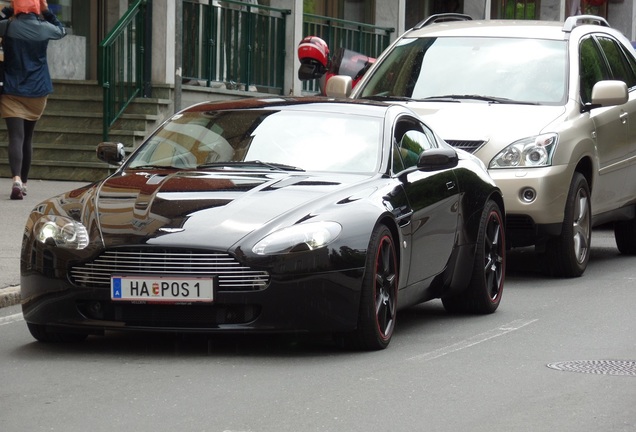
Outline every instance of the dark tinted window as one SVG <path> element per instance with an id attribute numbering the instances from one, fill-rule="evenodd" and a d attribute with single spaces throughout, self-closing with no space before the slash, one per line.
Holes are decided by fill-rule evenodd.
<path id="1" fill-rule="evenodd" d="M 605 62 L 594 39 L 589 37 L 582 40 L 580 44 L 580 60 L 581 98 L 583 103 L 590 103 L 592 90 L 593 86 L 599 81 L 610 78 Z"/>
<path id="2" fill-rule="evenodd" d="M 411 118 L 402 118 L 396 124 L 394 131 L 394 149 L 392 170 L 396 173 L 408 168 L 416 165 L 421 153 L 429 149 L 437 147 L 436 138 L 432 131 L 425 126 L 420 122 Z"/>
<path id="3" fill-rule="evenodd" d="M 598 40 L 604 52 L 608 62 L 614 79 L 624 81 L 630 89 L 636 85 L 636 76 L 623 51 L 615 40 L 605 37 L 598 37 Z"/>

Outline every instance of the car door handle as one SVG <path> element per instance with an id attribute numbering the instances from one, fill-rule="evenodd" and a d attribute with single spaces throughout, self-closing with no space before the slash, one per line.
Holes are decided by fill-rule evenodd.
<path id="1" fill-rule="evenodd" d="M 447 189 L 450 190 L 454 189 L 455 187 L 455 182 L 453 181 L 448 181 L 446 184 Z"/>
<path id="2" fill-rule="evenodd" d="M 626 124 L 629 114 L 626 112 L 622 112 L 619 117 L 620 119 L 622 124 Z"/>

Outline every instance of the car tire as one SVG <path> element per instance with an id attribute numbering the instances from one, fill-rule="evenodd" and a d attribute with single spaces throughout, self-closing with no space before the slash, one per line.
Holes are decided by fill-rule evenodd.
<path id="1" fill-rule="evenodd" d="M 636 255 L 636 219 L 616 222 L 614 225 L 614 234 L 617 247 L 620 253 L 626 255 Z"/>
<path id="2" fill-rule="evenodd" d="M 383 225 L 379 225 L 374 229 L 369 243 L 361 292 L 357 328 L 354 332 L 344 335 L 343 341 L 345 345 L 355 349 L 370 350 L 380 350 L 385 348 L 389 345 L 395 326 L 396 320 L 399 270 L 396 250 L 392 235 L 389 229 Z"/>
<path id="3" fill-rule="evenodd" d="M 544 259 L 544 263 L 550 275 L 562 277 L 579 277 L 585 272 L 589 259 L 592 227 L 591 222 L 591 203 L 589 186 L 585 177 L 579 173 L 575 173 L 569 189 L 562 226 L 561 235 L 548 240 Z"/>
<path id="4" fill-rule="evenodd" d="M 505 280 L 505 232 L 502 213 L 496 202 L 489 200 L 484 207 L 481 217 L 475 251 L 471 278 L 467 288 L 464 292 L 455 295 L 441 298 L 444 308 L 449 312 L 460 312 L 478 314 L 487 314 L 495 312 L 500 303 Z"/>
<path id="5" fill-rule="evenodd" d="M 54 332 L 47 330 L 46 326 L 32 323 L 27 323 L 27 326 L 31 334 L 37 341 L 47 343 L 76 343 L 84 341 L 88 336 L 87 334 L 79 333 L 72 333 Z"/>

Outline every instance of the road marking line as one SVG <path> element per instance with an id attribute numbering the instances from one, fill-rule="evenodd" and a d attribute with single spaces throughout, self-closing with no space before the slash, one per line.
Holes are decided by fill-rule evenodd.
<path id="1" fill-rule="evenodd" d="M 0 317 L 0 326 L 6 325 L 15 322 L 22 321 L 23 319 L 23 314 L 19 313 L 17 314 L 11 315 L 4 317 Z"/>
<path id="2" fill-rule="evenodd" d="M 477 335 L 449 346 L 438 349 L 433 351 L 408 358 L 407 360 L 421 360 L 426 361 L 433 360 L 451 353 L 465 349 L 503 335 L 521 328 L 538 321 L 538 319 L 526 320 L 519 319 L 503 325 L 497 328 Z"/>

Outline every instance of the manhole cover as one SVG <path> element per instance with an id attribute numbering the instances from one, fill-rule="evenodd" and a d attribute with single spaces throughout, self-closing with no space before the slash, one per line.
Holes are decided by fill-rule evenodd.
<path id="1" fill-rule="evenodd" d="M 574 372 L 596 374 L 623 376 L 636 376 L 636 361 L 610 360 L 588 360 L 586 361 L 570 361 L 550 363 L 546 366 L 556 370 Z"/>

